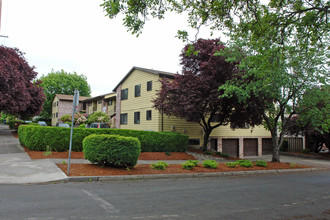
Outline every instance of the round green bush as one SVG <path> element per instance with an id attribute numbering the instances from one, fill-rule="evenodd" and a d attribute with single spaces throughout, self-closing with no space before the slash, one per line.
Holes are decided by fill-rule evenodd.
<path id="1" fill-rule="evenodd" d="M 102 166 L 123 167 L 134 167 L 137 163 L 138 159 L 141 149 L 140 142 L 137 138 L 129 137 L 125 137 L 117 135 L 99 135 L 93 134 L 86 137 L 83 141 L 83 151 L 86 159 L 93 163 L 98 164 Z"/>

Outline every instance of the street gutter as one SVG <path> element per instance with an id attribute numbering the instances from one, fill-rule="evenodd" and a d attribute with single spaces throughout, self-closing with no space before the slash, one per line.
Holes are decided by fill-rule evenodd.
<path id="1" fill-rule="evenodd" d="M 223 172 L 205 173 L 196 173 L 174 174 L 160 174 L 138 175 L 124 175 L 102 176 L 89 176 L 69 177 L 65 180 L 55 182 L 93 182 L 97 181 L 101 182 L 118 181 L 135 180 L 158 179 L 166 179 L 189 178 L 195 178 L 210 177 L 233 176 L 242 176 L 255 175 L 272 174 L 285 173 L 304 172 L 319 171 L 323 171 L 330 170 L 327 168 L 304 168 L 300 169 L 288 169 L 266 170 L 244 171 Z"/>

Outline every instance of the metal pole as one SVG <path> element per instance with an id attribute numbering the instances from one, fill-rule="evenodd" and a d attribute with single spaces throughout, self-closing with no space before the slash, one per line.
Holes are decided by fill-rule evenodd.
<path id="1" fill-rule="evenodd" d="M 69 151 L 68 166 L 67 175 L 69 175 L 70 167 L 71 156 L 72 144 L 73 127 L 74 125 L 74 115 L 78 106 L 79 102 L 79 91 L 75 89 L 74 93 L 73 104 L 73 109 L 72 116 L 71 127 L 70 142 Z"/>

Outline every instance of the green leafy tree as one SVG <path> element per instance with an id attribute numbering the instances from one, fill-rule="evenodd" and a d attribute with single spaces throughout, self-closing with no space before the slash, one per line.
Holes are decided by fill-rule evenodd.
<path id="1" fill-rule="evenodd" d="M 220 51 L 216 54 L 227 57 L 227 61 L 234 62 L 241 59 L 239 66 L 246 74 L 246 78 L 256 79 L 246 84 L 235 80 L 231 80 L 221 87 L 224 92 L 223 96 L 231 97 L 233 95 L 239 97 L 241 102 L 245 102 L 252 95 L 258 97 L 258 105 L 264 109 L 263 119 L 272 136 L 272 143 L 274 150 L 272 161 L 279 161 L 279 150 L 282 144 L 284 132 L 290 127 L 288 122 L 293 115 L 299 113 L 303 94 L 312 90 L 311 88 L 317 85 L 327 85 L 329 81 L 329 38 L 330 2 L 325 0 L 310 1 L 304 0 L 271 0 L 267 1 L 251 0 L 241 0 L 233 1 L 225 0 L 203 1 L 174 1 L 170 0 L 156 1 L 105 0 L 102 6 L 110 18 L 114 18 L 120 13 L 124 14 L 124 25 L 134 34 L 140 34 L 145 23 L 150 17 L 162 19 L 167 11 L 173 11 L 180 14 L 187 13 L 189 26 L 198 30 L 201 26 L 206 25 L 213 30 L 222 30 L 230 39 L 227 44 L 228 49 Z M 184 40 L 188 40 L 188 33 L 182 30 L 178 32 L 178 37 Z"/>
<path id="2" fill-rule="evenodd" d="M 87 77 L 83 75 L 79 75 L 75 72 L 71 73 L 68 73 L 63 70 L 57 71 L 52 70 L 48 75 L 44 75 L 39 79 L 43 82 L 41 85 L 46 96 L 46 100 L 44 105 L 44 109 L 41 114 L 42 117 L 46 119 L 50 119 L 52 112 L 52 102 L 56 94 L 73 95 L 75 89 L 79 90 L 79 96 L 85 96 L 89 97 L 91 93 L 90 87 L 87 81 Z"/>

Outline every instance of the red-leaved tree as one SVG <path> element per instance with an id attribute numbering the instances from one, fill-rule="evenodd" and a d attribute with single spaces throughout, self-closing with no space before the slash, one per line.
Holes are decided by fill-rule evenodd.
<path id="1" fill-rule="evenodd" d="M 219 98 L 221 92 L 217 89 L 227 81 L 242 76 L 237 67 L 237 63 L 226 62 L 225 57 L 213 55 L 217 52 L 225 48 L 218 39 L 209 40 L 199 39 L 194 44 L 185 46 L 181 54 L 182 75 L 177 74 L 173 82 L 166 79 L 162 79 L 162 87 L 154 101 L 155 108 L 167 115 L 174 116 L 185 119 L 192 122 L 196 122 L 200 124 L 204 131 L 204 135 L 203 150 L 206 150 L 210 134 L 217 127 L 231 123 L 235 128 L 243 127 L 247 124 L 253 126 L 262 123 L 260 108 L 256 107 L 252 96 L 249 101 L 250 105 L 244 105 L 234 96 L 226 98 Z"/>
<path id="2" fill-rule="evenodd" d="M 40 86 L 40 81 L 32 82 L 38 74 L 34 71 L 34 67 L 30 67 L 24 57 L 22 52 L 16 48 L 11 48 L 3 46 L 0 46 L 0 111 L 4 111 L 10 114 L 17 115 L 24 117 L 32 116 L 37 115 L 41 112 L 45 97 L 42 90 Z"/>

